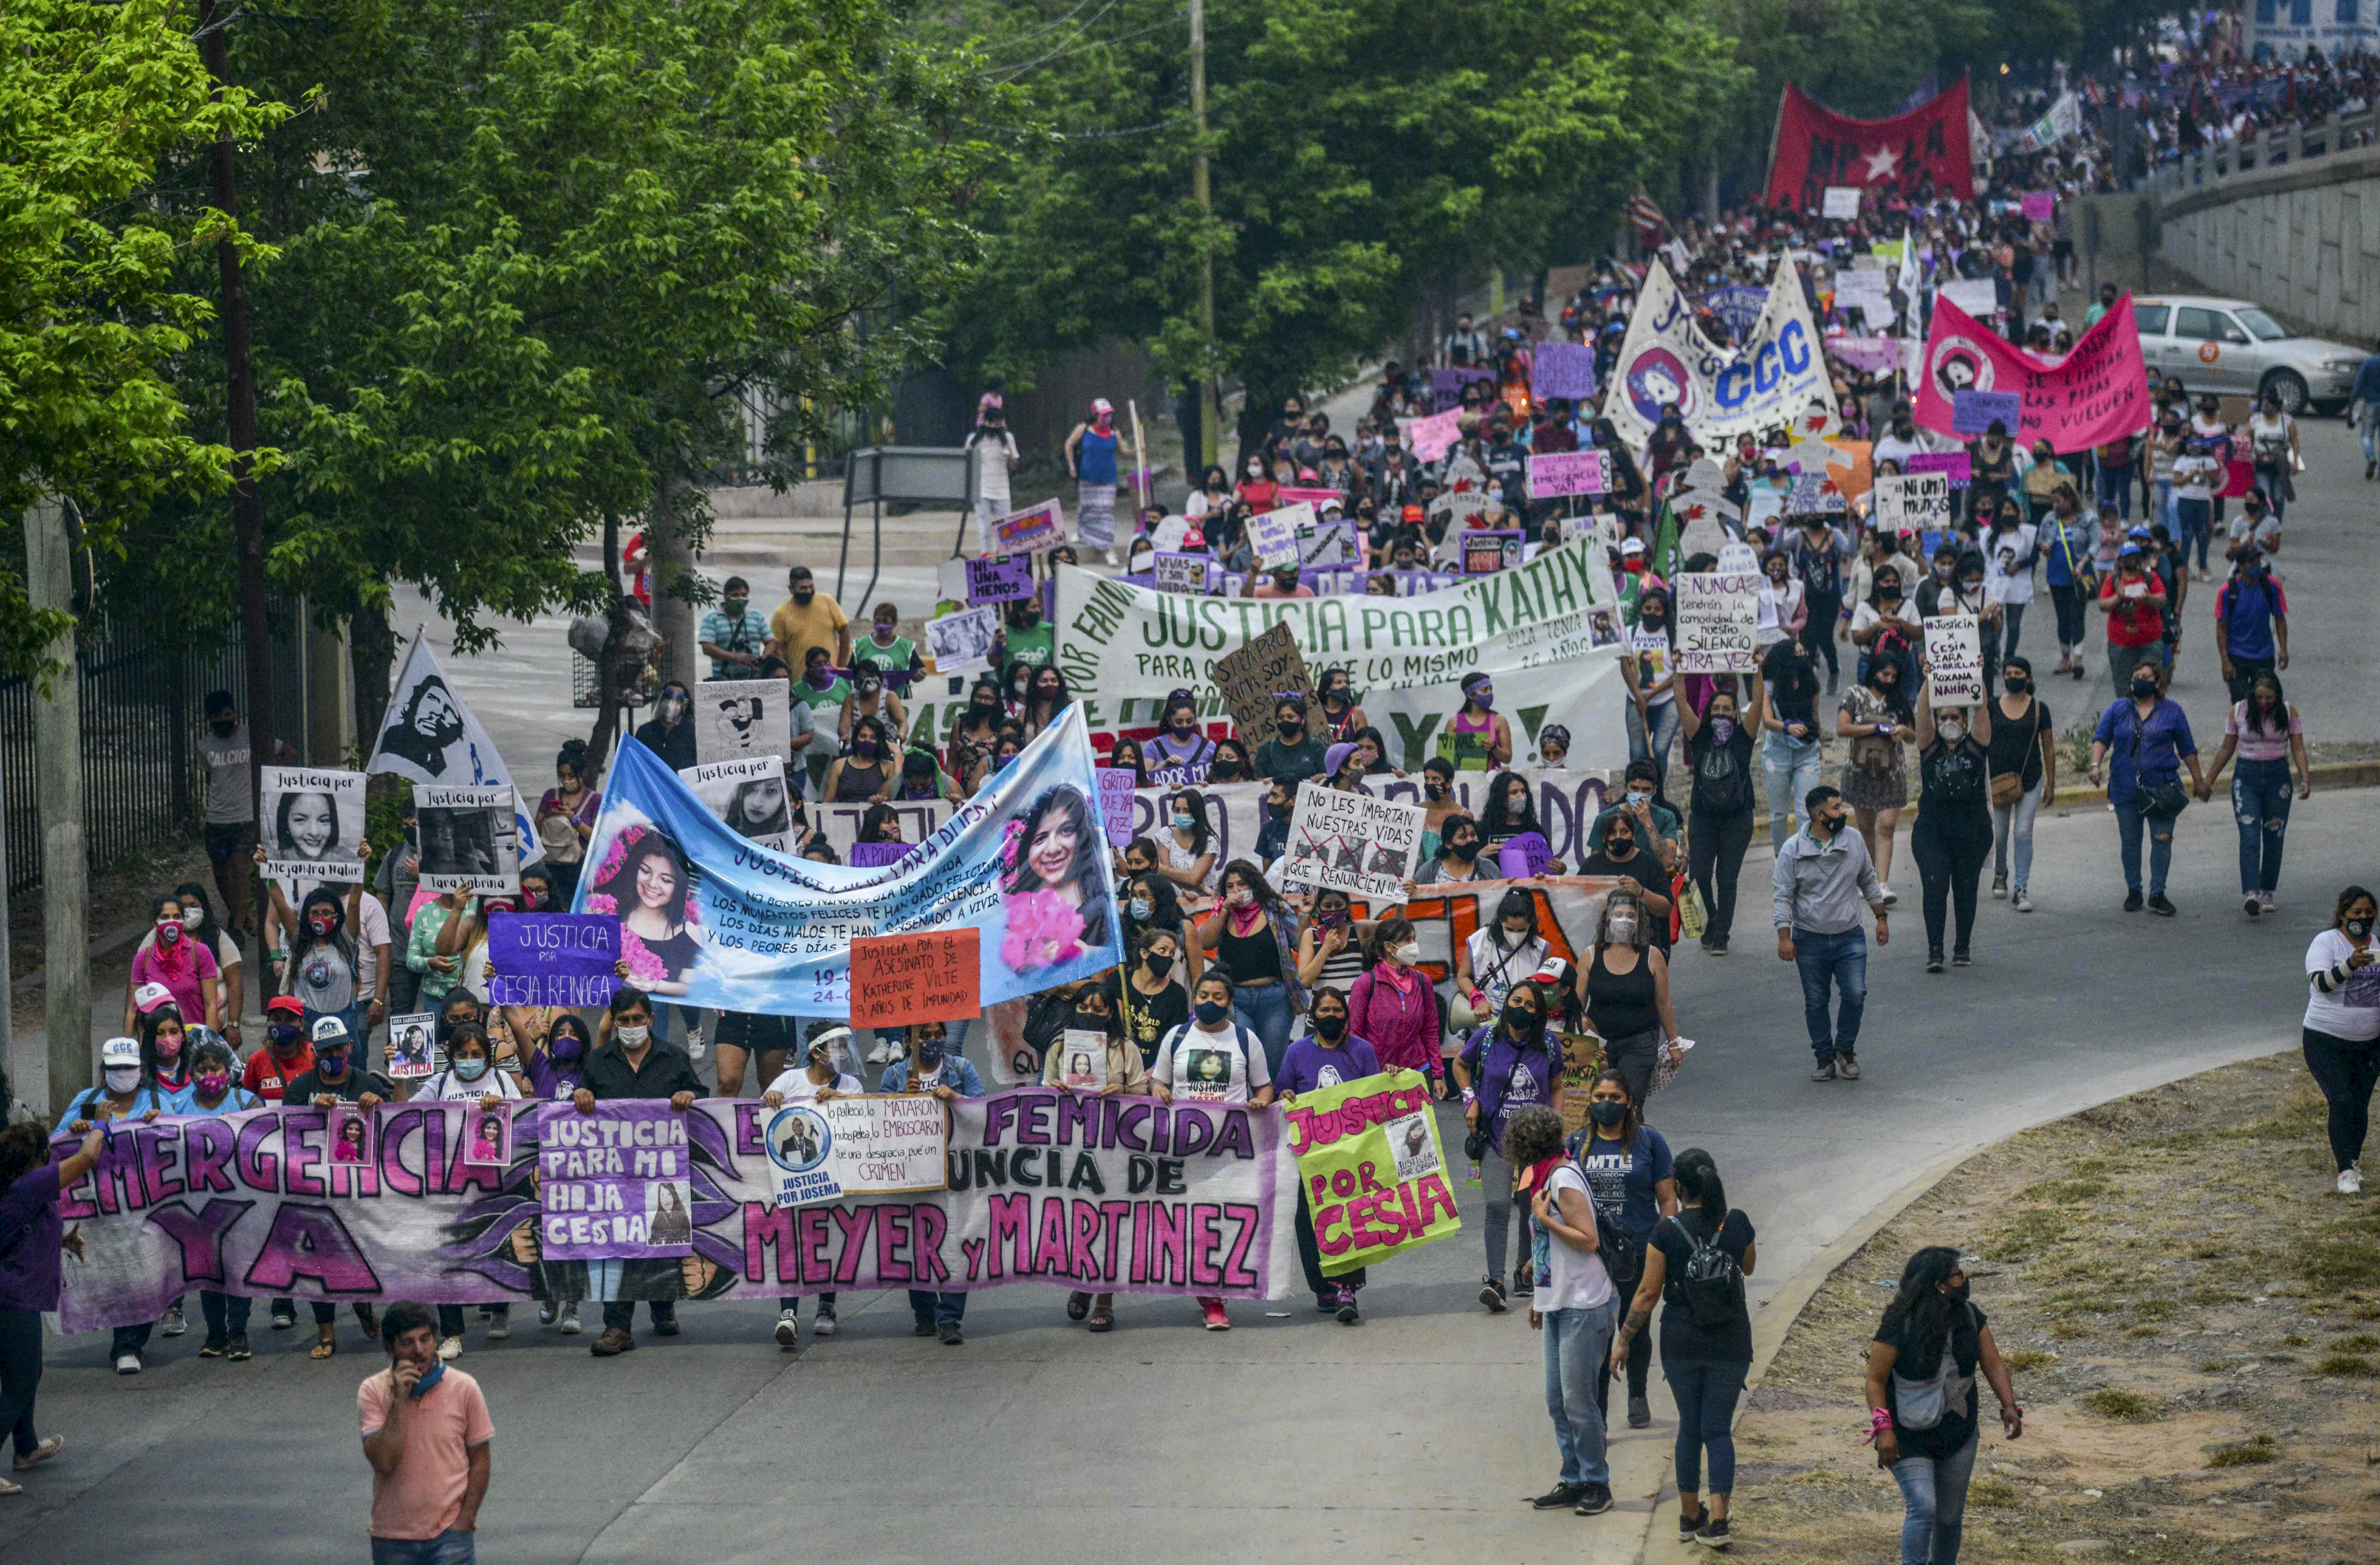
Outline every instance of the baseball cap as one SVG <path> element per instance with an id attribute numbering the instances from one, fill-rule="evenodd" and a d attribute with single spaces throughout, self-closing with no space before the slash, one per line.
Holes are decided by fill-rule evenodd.
<path id="1" fill-rule="evenodd" d="M 134 995 L 136 1008 L 144 1013 L 154 1010 L 162 1004 L 173 1003 L 174 998 L 173 991 L 163 983 L 152 981 L 140 986 Z"/>
<path id="2" fill-rule="evenodd" d="M 1540 985 L 1548 984 L 1566 986 L 1571 980 L 1571 964 L 1564 959 L 1554 957 L 1547 960 L 1532 977 L 1533 980 Z"/>
<path id="3" fill-rule="evenodd" d="M 1102 397 L 1093 399 L 1091 406 L 1094 413 L 1112 413 L 1113 409 L 1111 404 L 1109 400 Z"/>
<path id="4" fill-rule="evenodd" d="M 303 1003 L 297 997 L 288 995 L 273 996 L 265 1002 L 264 1010 L 267 1016 L 284 1016 L 302 1018 L 304 1010 Z"/>
<path id="5" fill-rule="evenodd" d="M 327 1014 L 316 1019 L 311 1030 L 311 1041 L 318 1046 L 352 1041 L 352 1035 L 343 1017 L 335 1014 Z"/>
<path id="6" fill-rule="evenodd" d="M 106 1040 L 101 1045 L 100 1059 L 103 1069 L 112 1067 L 137 1066 L 140 1061 L 140 1047 L 136 1039 L 127 1037 L 115 1037 Z"/>
<path id="7" fill-rule="evenodd" d="M 2139 542 L 2129 540 L 2118 550 L 2118 557 L 2137 556 L 2143 552 L 2143 547 Z"/>
<path id="8" fill-rule="evenodd" d="M 1641 554 L 1645 552 L 1645 546 L 1642 540 L 1630 538 L 1623 540 L 1621 545 L 1621 552 L 1623 555 L 1630 554 Z"/>
<path id="9" fill-rule="evenodd" d="M 1417 504 L 1406 504 L 1401 511 L 1401 520 L 1413 523 L 1424 523 L 1427 519 L 1427 513 L 1423 507 Z"/>

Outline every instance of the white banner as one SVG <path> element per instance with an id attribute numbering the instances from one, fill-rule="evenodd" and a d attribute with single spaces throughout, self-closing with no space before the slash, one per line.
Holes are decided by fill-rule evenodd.
<path id="1" fill-rule="evenodd" d="M 267 766 L 261 770 L 259 828 L 267 857 L 262 870 L 267 877 L 288 883 L 360 882 L 363 878 L 367 778 L 364 773 L 315 768 Z"/>
<path id="2" fill-rule="evenodd" d="M 1739 434 L 1785 428 L 1796 435 L 1825 435 L 1840 423 L 1832 385 L 1797 268 L 1783 264 L 1740 354 L 1718 348 L 1702 336 L 1668 269 L 1656 258 L 1651 262 L 1605 398 L 1602 413 L 1631 447 L 1642 450 L 1668 405 L 1675 405 L 1697 443 L 1711 450 Z"/>
<path id="3" fill-rule="evenodd" d="M 1510 770 L 1530 787 L 1535 815 L 1557 858 L 1573 870 L 1587 855 L 1592 825 L 1607 806 L 1607 795 L 1616 790 L 1610 771 L 1520 767 Z M 1264 820 L 1265 783 L 1229 783 L 1199 787 L 1219 865 L 1235 857 L 1252 857 Z M 1151 788 L 1135 791 L 1133 835 L 1154 839 L 1169 819 L 1175 789 Z M 1427 803 L 1421 778 L 1381 773 L 1364 779 L 1364 794 L 1377 799 L 1420 807 Z M 1475 821 L 1485 808 L 1491 779 L 1506 773 L 1457 772 L 1451 795 L 1461 810 Z"/>
<path id="4" fill-rule="evenodd" d="M 1419 806 L 1395 803 L 1360 792 L 1348 792 L 1308 782 L 1299 784 L 1281 879 L 1285 884 L 1342 891 L 1366 897 L 1392 899 L 1401 894 L 1402 884 L 1417 871 L 1426 809 Z"/>
<path id="5" fill-rule="evenodd" d="M 1985 698 L 1978 621 L 1975 616 L 1962 614 L 1929 617 L 1923 621 L 1925 652 L 1930 663 L 1930 690 L 1932 702 L 1937 708 L 1977 704 Z"/>

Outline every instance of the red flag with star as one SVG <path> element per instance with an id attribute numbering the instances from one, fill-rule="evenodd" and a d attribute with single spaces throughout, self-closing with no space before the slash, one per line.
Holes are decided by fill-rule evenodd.
<path id="1" fill-rule="evenodd" d="M 1873 200 L 1889 193 L 1914 200 L 1929 176 L 1935 194 L 1970 200 L 1974 196 L 1968 123 L 1969 84 L 1963 75 L 1951 88 L 1908 113 L 1879 120 L 1859 120 L 1834 114 L 1788 83 L 1780 104 L 1767 198 L 1770 206 L 1814 213 L 1821 210 L 1824 190 L 1829 187 L 1858 187 Z"/>

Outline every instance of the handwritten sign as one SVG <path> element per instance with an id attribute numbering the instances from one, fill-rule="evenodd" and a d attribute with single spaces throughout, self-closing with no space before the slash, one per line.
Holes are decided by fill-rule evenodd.
<path id="1" fill-rule="evenodd" d="M 1094 767 L 1106 835 L 1111 845 L 1121 846 L 1129 842 L 1134 834 L 1134 792 L 1138 781 L 1134 772 L 1121 768 Z"/>
<path id="2" fill-rule="evenodd" d="M 1484 367 L 1465 366 L 1432 370 L 1430 373 L 1434 411 L 1439 411 L 1459 408 L 1463 388 L 1475 382 L 1492 382 L 1495 372 Z"/>
<path id="3" fill-rule="evenodd" d="M 1159 552 L 1154 557 L 1152 584 L 1157 590 L 1203 596 L 1208 590 L 1209 561 L 1206 555 L 1183 552 Z"/>
<path id="4" fill-rule="evenodd" d="M 1299 529 L 1315 528 L 1318 519 L 1313 505 L 1304 502 L 1278 506 L 1267 513 L 1251 516 L 1246 523 L 1246 537 L 1257 567 L 1263 569 L 1297 564 Z"/>
<path id="5" fill-rule="evenodd" d="M 971 1018 L 980 1013 L 980 929 L 968 926 L 888 936 L 855 938 L 851 947 L 851 1023 L 856 1028 Z"/>
<path id="6" fill-rule="evenodd" d="M 2021 202 L 2022 214 L 2027 221 L 2046 224 L 2054 221 L 2055 197 L 2053 192 L 2043 190 L 2023 192 Z"/>
<path id="7" fill-rule="evenodd" d="M 1531 498 L 1602 494 L 1610 489 L 1607 454 L 1600 449 L 1531 455 L 1526 460 L 1526 486 Z"/>
<path id="8" fill-rule="evenodd" d="M 1597 388 L 1594 349 L 1585 345 L 1550 341 L 1538 344 L 1532 352 L 1531 391 L 1537 399 L 1560 398 L 1582 401 L 1595 397 Z"/>
<path id="9" fill-rule="evenodd" d="M 1948 301 L 1961 311 L 1980 321 L 1987 321 L 1998 309 L 1998 285 L 1993 278 L 1958 279 L 1942 282 L 1937 290 L 1937 297 Z"/>
<path id="10" fill-rule="evenodd" d="M 1311 699 L 1313 689 L 1310 674 L 1295 638 L 1285 625 L 1278 624 L 1214 664 L 1214 677 L 1241 737 L 1252 746 L 1273 734 L 1275 700 L 1283 693 L 1294 693 Z"/>
<path id="11" fill-rule="evenodd" d="M 851 867 L 856 868 L 873 868 L 899 863 L 917 848 L 917 844 L 905 842 L 880 842 L 853 843 L 844 860 Z"/>
<path id="12" fill-rule="evenodd" d="M 1951 507 L 1951 486 L 1948 473 L 1926 473 L 1878 476 L 1873 487 L 1873 521 L 1876 529 L 1887 532 L 1923 531 L 1948 528 Z"/>
<path id="13" fill-rule="evenodd" d="M 949 1116 L 942 1103 L 929 1093 L 880 1094 L 790 1101 L 773 1113 L 763 1128 L 762 1138 L 774 1184 L 774 1204 L 782 1208 L 855 1197 L 947 1189 Z"/>
<path id="14" fill-rule="evenodd" d="M 487 1001 L 492 1005 L 548 1005 L 576 1008 L 606 1005 L 620 984 L 615 969 L 622 954 L 619 918 L 607 915 L 492 913 L 489 917 L 486 952 L 496 972 L 487 984 Z"/>
<path id="15" fill-rule="evenodd" d="M 1035 589 L 1030 559 L 1010 556 L 987 556 L 966 560 L 967 587 L 966 601 L 971 604 L 988 604 L 1018 601 L 1030 597 Z"/>
<path id="16" fill-rule="evenodd" d="M 1796 476 L 1791 493 L 1785 505 L 1787 513 L 1794 516 L 1834 515 L 1846 512 L 1847 502 L 1839 485 L 1822 465 L 1815 471 L 1804 470 Z"/>
<path id="17" fill-rule="evenodd" d="M 1952 425 L 1954 433 L 1973 436 L 1984 435 L 1994 422 L 1999 423 L 2004 433 L 2013 433 L 2019 428 L 2022 408 L 2022 394 L 1991 392 L 1962 389 L 1952 394 Z"/>
<path id="18" fill-rule="evenodd" d="M 1865 322 L 1873 330 L 1887 328 L 1896 314 L 1889 297 L 1890 275 L 1882 271 L 1838 271 L 1834 279 L 1834 309 L 1846 314 L 1854 308 L 1861 310 Z"/>
<path id="19" fill-rule="evenodd" d="M 1061 503 L 1054 498 L 1029 508 L 992 518 L 981 525 L 981 552 L 986 555 L 1043 552 L 1067 542 L 1065 521 Z"/>
<path id="20" fill-rule="evenodd" d="M 1929 686 L 1932 702 L 1937 707 L 1973 705 L 1985 699 L 1979 625 L 1975 616 L 1961 614 L 1927 617 L 1923 623 L 1925 649 L 1930 664 Z"/>
<path id="21" fill-rule="evenodd" d="M 1416 865 L 1426 810 L 1422 805 L 1396 803 L 1366 794 L 1339 791 L 1309 781 L 1299 783 L 1282 879 L 1286 884 L 1345 891 L 1353 896 L 1393 902 L 1402 899 L 1403 883 Z"/>
<path id="22" fill-rule="evenodd" d="M 602 1101 L 586 1114 L 565 1102 L 537 1105 L 540 1255 L 547 1260 L 659 1259 L 689 1256 L 693 1246 L 692 1170 L 686 1118 L 665 1098 Z"/>
<path id="23" fill-rule="evenodd" d="M 1858 187 L 1829 186 L 1823 188 L 1821 215 L 1828 219 L 1851 220 L 1858 217 L 1862 192 Z"/>
<path id="24" fill-rule="evenodd" d="M 932 659 L 938 674 L 963 675 L 987 671 L 992 644 L 999 630 L 998 610 L 984 604 L 929 621 L 926 626 L 929 657 Z"/>
<path id="25" fill-rule="evenodd" d="M 1297 551 L 1301 567 L 1308 569 L 1337 569 L 1363 564 L 1362 534 L 1354 522 L 1325 522 L 1314 528 L 1298 529 Z"/>
<path id="26" fill-rule="evenodd" d="M 1761 577 L 1755 573 L 1683 573 L 1677 577 L 1677 641 L 1673 671 L 1687 673 L 1747 673 L 1757 668 L 1756 631 Z"/>
<path id="27" fill-rule="evenodd" d="M 1947 476 L 1953 490 L 1968 488 L 1972 481 L 1972 461 L 1967 452 L 1946 453 L 1927 453 L 1912 455 L 1902 466 L 1907 474 L 1939 473 Z"/>
<path id="28" fill-rule="evenodd" d="M 1413 420 L 1407 432 L 1412 449 L 1421 462 L 1428 464 L 1439 462 L 1461 438 L 1460 422 L 1462 413 L 1458 407 Z"/>

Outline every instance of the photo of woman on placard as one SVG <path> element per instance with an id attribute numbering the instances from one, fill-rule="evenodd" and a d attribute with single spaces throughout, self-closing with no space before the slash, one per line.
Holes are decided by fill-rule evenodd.
<path id="1" fill-rule="evenodd" d="M 330 858 L 338 847 L 341 834 L 335 800 L 332 793 L 322 791 L 296 791 L 281 794 L 275 814 L 275 858 L 321 861 Z"/>
<path id="2" fill-rule="evenodd" d="M 1008 822 L 1002 854 L 1003 903 L 1007 931 L 1001 947 L 1002 960 L 1017 972 L 1059 965 L 1086 955 L 1094 945 L 1105 943 L 1111 919 L 1104 836 L 1096 811 L 1081 790 L 1061 784 L 1043 793 Z"/>
<path id="3" fill-rule="evenodd" d="M 508 1122 L 502 1111 L 479 1115 L 467 1160 L 469 1164 L 500 1166 L 508 1160 Z"/>
<path id="4" fill-rule="evenodd" d="M 334 1114 L 333 1134 L 332 1161 L 359 1164 L 368 1161 L 368 1131 L 365 1120 L 359 1111 L 350 1110 Z"/>
<path id="5" fill-rule="evenodd" d="M 790 807 L 783 776 L 763 776 L 738 783 L 723 817 L 727 825 L 747 840 L 781 838 L 791 830 Z"/>
<path id="6" fill-rule="evenodd" d="M 626 828 L 614 839 L 586 899 L 586 911 L 621 916 L 623 954 L 631 979 L 652 993 L 679 994 L 686 992 L 686 977 L 701 957 L 693 868 L 677 843 L 656 827 L 638 825 Z"/>
<path id="7" fill-rule="evenodd" d="M 693 1238 L 693 1227 L 681 1184 L 670 1182 L 654 1182 L 650 1186 L 649 1244 L 657 1246 L 691 1245 Z"/>

